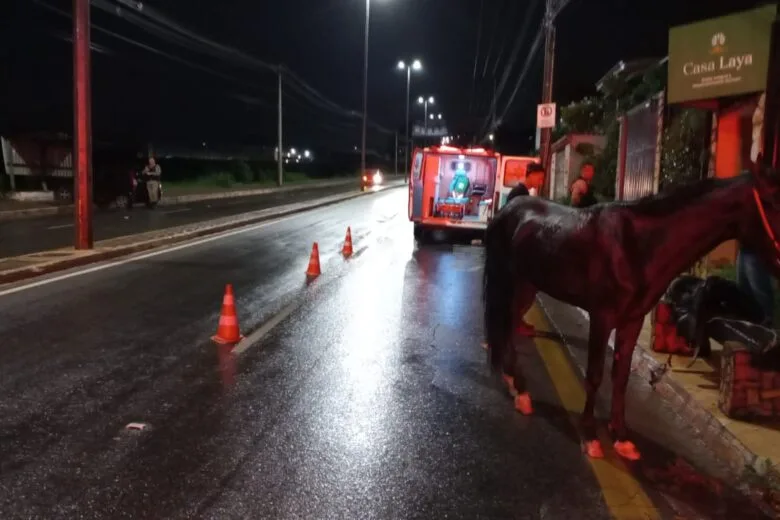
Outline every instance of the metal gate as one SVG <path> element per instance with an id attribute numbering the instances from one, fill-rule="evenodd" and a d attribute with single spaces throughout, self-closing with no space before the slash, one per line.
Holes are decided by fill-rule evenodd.
<path id="1" fill-rule="evenodd" d="M 662 131 L 663 119 L 662 115 L 663 105 L 663 96 L 657 96 L 627 112 L 622 121 L 622 131 L 624 135 L 624 161 L 623 172 L 618 172 L 622 185 L 617 194 L 622 200 L 628 200 L 637 199 L 657 192 L 660 159 L 660 138 Z"/>

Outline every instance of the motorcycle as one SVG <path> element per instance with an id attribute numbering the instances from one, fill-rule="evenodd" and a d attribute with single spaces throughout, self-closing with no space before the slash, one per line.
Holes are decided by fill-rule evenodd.
<path id="1" fill-rule="evenodd" d="M 149 200 L 149 196 L 147 184 L 148 180 L 153 180 L 152 176 L 144 175 L 142 171 L 137 171 L 133 173 L 132 184 L 132 195 L 129 202 L 129 208 L 132 208 L 133 203 L 144 203 L 149 209 L 156 207 L 159 202 L 162 198 L 162 183 L 158 180 L 158 188 L 157 201 L 153 202 Z"/>

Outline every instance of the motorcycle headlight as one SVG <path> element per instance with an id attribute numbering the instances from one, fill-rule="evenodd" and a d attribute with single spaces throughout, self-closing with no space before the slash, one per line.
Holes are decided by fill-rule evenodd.
<path id="1" fill-rule="evenodd" d="M 373 176 L 373 179 L 374 183 L 381 183 L 382 181 L 382 176 L 380 172 L 376 172 Z"/>

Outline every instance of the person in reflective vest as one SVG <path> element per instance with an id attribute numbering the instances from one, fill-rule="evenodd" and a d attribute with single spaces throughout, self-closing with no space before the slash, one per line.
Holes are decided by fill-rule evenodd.
<path id="1" fill-rule="evenodd" d="M 585 161 L 580 168 L 580 175 L 578 179 L 574 181 L 571 187 L 571 205 L 574 207 L 582 208 L 594 205 L 598 202 L 592 192 L 592 182 L 595 172 L 594 164 Z"/>

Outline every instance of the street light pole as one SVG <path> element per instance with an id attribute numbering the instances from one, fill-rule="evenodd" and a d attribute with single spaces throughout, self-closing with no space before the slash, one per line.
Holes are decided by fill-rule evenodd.
<path id="1" fill-rule="evenodd" d="M 369 42 L 370 0 L 366 0 L 365 32 L 364 47 L 364 61 L 363 84 L 363 114 L 362 135 L 361 158 L 361 176 L 366 169 L 366 145 L 367 123 L 367 106 L 368 84 L 368 64 Z"/>
<path id="2" fill-rule="evenodd" d="M 415 59 L 408 63 L 402 60 L 398 64 L 398 70 L 406 70 L 406 93 L 405 134 L 406 139 L 405 148 L 405 157 L 404 161 L 405 175 L 409 175 L 409 159 L 411 155 L 412 143 L 410 136 L 410 98 L 411 94 L 410 90 L 412 70 L 419 71 L 422 69 L 422 65 L 419 59 Z"/>
<path id="3" fill-rule="evenodd" d="M 280 187 L 283 183 L 283 101 L 283 88 L 282 67 L 279 65 L 278 72 L 278 126 L 277 124 L 278 139 L 277 148 L 278 146 L 277 178 L 277 182 Z"/>
<path id="4" fill-rule="evenodd" d="M 406 97 L 406 113 L 405 136 L 406 138 L 404 159 L 405 177 L 409 174 L 409 160 L 411 152 L 411 143 L 409 134 L 410 130 L 409 128 L 410 124 L 410 89 L 412 62 L 407 67 Z"/>
<path id="5" fill-rule="evenodd" d="M 398 133 L 396 130 L 395 135 L 394 156 L 394 174 L 398 176 L 398 154 L 399 150 L 398 141 Z"/>
<path id="6" fill-rule="evenodd" d="M 90 27 L 90 0 L 73 0 L 73 38 L 74 90 L 74 144 L 73 149 L 75 208 L 75 249 L 93 249 L 91 155 L 92 151 L 91 142 L 92 135 L 91 120 Z"/>

